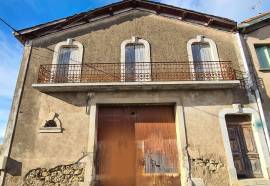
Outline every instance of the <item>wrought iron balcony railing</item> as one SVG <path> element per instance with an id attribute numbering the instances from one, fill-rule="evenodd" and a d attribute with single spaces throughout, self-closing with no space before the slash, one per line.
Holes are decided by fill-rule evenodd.
<path id="1" fill-rule="evenodd" d="M 232 80 L 236 80 L 236 75 L 231 62 L 227 61 L 199 61 L 197 62 L 150 62 L 118 63 L 87 63 L 79 65 L 77 64 L 57 64 L 59 65 L 51 64 L 41 65 L 39 70 L 38 79 L 38 83 L 86 83 L 109 82 L 127 82 L 168 81 L 197 81 Z"/>

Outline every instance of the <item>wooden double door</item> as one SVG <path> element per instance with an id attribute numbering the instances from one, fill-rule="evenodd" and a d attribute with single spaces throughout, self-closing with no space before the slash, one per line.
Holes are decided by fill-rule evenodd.
<path id="1" fill-rule="evenodd" d="M 226 118 L 227 127 L 229 136 L 232 153 L 235 167 L 237 172 L 237 175 L 239 179 L 243 178 L 247 178 L 262 177 L 261 165 L 259 155 L 256 146 L 253 134 L 251 123 L 251 117 L 248 115 L 227 115 Z"/>
<path id="2" fill-rule="evenodd" d="M 96 168 L 96 185 L 99 186 L 175 186 L 180 186 L 179 161 L 176 140 L 176 134 L 174 110 L 174 106 L 159 106 L 151 105 L 149 106 L 102 106 L 98 108 L 98 130 Z"/>

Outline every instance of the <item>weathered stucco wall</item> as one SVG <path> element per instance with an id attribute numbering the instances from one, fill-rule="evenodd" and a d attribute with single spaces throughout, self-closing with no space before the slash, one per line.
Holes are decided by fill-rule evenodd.
<path id="1" fill-rule="evenodd" d="M 270 44 L 270 26 L 266 26 L 264 27 L 259 29 L 246 35 L 246 39 L 249 55 L 250 53 L 250 59 L 253 65 L 254 71 L 257 78 L 257 83 L 259 87 L 261 94 L 262 98 L 262 102 L 265 115 L 268 127 L 268 130 L 270 130 L 270 71 L 268 70 L 261 70 L 255 48 L 256 45 L 265 44 Z"/>
<path id="2" fill-rule="evenodd" d="M 217 45 L 220 60 L 225 60 L 232 61 L 238 70 L 238 60 L 235 48 L 235 37 L 234 33 L 215 29 L 195 24 L 146 13 L 136 11 L 131 13 L 127 13 L 98 21 L 97 23 L 91 23 L 83 28 L 72 31 L 65 31 L 58 34 L 58 37 L 54 36 L 48 37 L 35 42 L 36 50 L 37 50 L 33 57 L 41 59 L 40 63 L 51 63 L 55 44 L 61 41 L 65 41 L 67 38 L 72 37 L 83 44 L 84 48 L 84 63 L 96 63 L 109 62 L 116 63 L 120 62 L 120 46 L 122 42 L 127 39 L 131 39 L 132 36 L 136 36 L 145 39 L 150 43 L 151 51 L 151 61 L 155 62 L 172 61 L 188 61 L 187 48 L 187 41 L 194 38 L 198 35 L 203 35 L 213 40 Z"/>
<path id="3" fill-rule="evenodd" d="M 234 103 L 236 98 L 230 90 L 226 91 L 222 90 L 218 90 L 214 91 L 169 91 L 151 92 L 147 91 L 137 92 L 107 93 L 96 93 L 94 98 L 97 104 L 99 99 L 103 103 L 112 100 L 120 98 L 124 100 L 128 98 L 132 97 L 131 102 L 139 102 L 143 103 L 152 101 L 153 103 L 162 102 L 169 99 L 174 100 L 180 100 L 180 103 L 183 107 L 183 111 L 186 130 L 189 161 L 191 168 L 191 175 L 195 178 L 202 178 L 207 185 L 215 186 L 218 185 L 229 185 L 229 179 L 226 165 L 227 161 L 224 150 L 224 146 L 220 129 L 219 119 L 219 112 L 224 108 L 231 108 L 231 104 Z M 213 166 L 217 165 L 219 168 Z M 213 165 L 207 165 L 208 163 Z"/>
<path id="4" fill-rule="evenodd" d="M 19 115 L 11 152 L 11 160 L 8 161 L 7 170 L 8 174 L 6 181 L 6 185 L 13 185 L 15 184 L 22 185 L 21 181 L 28 171 L 37 168 L 52 168 L 59 165 L 66 165 L 74 163 L 84 156 L 87 150 L 87 143 L 88 135 L 86 131 L 88 131 L 89 117 L 86 113 L 85 109 L 86 95 L 85 93 L 69 94 L 45 95 L 34 90 L 30 91 L 26 91 L 22 99 L 22 103 L 19 111 Z M 62 133 L 39 133 L 39 129 L 45 120 L 50 120 L 48 113 L 53 112 L 58 114 L 62 125 L 63 131 Z"/>
<path id="5" fill-rule="evenodd" d="M 71 37 L 83 44 L 84 50 L 83 63 L 120 62 L 120 46 L 122 41 L 137 36 L 147 40 L 151 46 L 151 61 L 188 61 L 186 45 L 189 39 L 194 38 L 198 35 L 203 35 L 215 41 L 217 45 L 220 60 L 228 60 L 233 62 L 235 68 L 239 70 L 237 52 L 235 46 L 235 37 L 233 33 L 227 32 L 163 17 L 144 13 L 134 12 L 127 15 L 120 15 L 109 18 L 71 32 L 66 31 L 34 41 L 27 77 L 22 99 L 10 156 L 13 160 L 8 162 L 6 185 L 21 185 L 24 177 L 28 171 L 39 167 L 50 168 L 60 165 L 72 164 L 80 158 L 86 150 L 88 141 L 88 134 L 89 116 L 86 112 L 87 98 L 87 93 L 64 93 L 44 94 L 32 88 L 32 84 L 37 82 L 38 69 L 40 64 L 51 64 L 53 55 L 54 45 Z M 161 99 L 171 97 L 181 99 L 184 107 L 185 122 L 187 129 L 189 151 L 191 158 L 197 159 L 201 158 L 217 160 L 226 165 L 214 174 L 206 173 L 199 167 L 195 167 L 192 176 L 197 177 L 203 177 L 208 185 L 228 185 L 228 176 L 221 133 L 219 127 L 218 113 L 223 108 L 231 107 L 233 103 L 247 103 L 244 91 L 238 90 L 187 91 L 163 91 L 108 93 L 97 93 L 96 96 L 107 98 L 114 97 L 127 97 L 131 99 L 156 95 Z M 57 112 L 64 129 L 63 133 L 38 133 L 42 121 L 50 118 L 46 118 L 49 112 Z"/>

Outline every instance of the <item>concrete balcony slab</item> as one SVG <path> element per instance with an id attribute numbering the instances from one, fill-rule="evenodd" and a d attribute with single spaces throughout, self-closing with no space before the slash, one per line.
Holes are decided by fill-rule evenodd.
<path id="1" fill-rule="evenodd" d="M 83 92 L 94 91 L 98 92 L 110 91 L 144 90 L 182 90 L 180 89 L 188 90 L 211 89 L 229 89 L 241 86 L 239 80 L 212 80 L 210 81 L 173 81 L 151 82 L 152 81 L 146 82 L 117 82 L 95 83 L 55 83 L 49 84 L 51 83 L 41 84 L 32 84 L 32 87 L 44 93 L 49 92 Z"/>

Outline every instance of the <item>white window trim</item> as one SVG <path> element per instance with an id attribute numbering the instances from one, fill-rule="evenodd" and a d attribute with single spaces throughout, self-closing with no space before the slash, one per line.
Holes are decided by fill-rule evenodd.
<path id="1" fill-rule="evenodd" d="M 83 45 L 79 42 L 69 38 L 65 41 L 57 43 L 54 49 L 53 59 L 52 63 L 53 65 L 57 65 L 58 63 L 59 56 L 61 48 L 66 47 L 77 47 L 78 49 L 78 62 L 76 64 L 80 65 L 82 64 L 83 54 Z M 52 66 L 51 73 L 51 80 L 49 81 L 53 82 L 53 74 L 55 70 L 56 70 L 54 66 Z M 77 69 L 79 70 L 82 68 L 80 67 Z M 76 63 L 72 63 L 70 64 L 74 64 Z"/>
<path id="2" fill-rule="evenodd" d="M 209 43 L 211 51 L 212 57 L 214 61 L 219 61 L 219 57 L 216 44 L 213 40 L 205 37 L 201 35 L 197 35 L 196 38 L 190 39 L 187 44 L 188 58 L 190 62 L 193 62 L 194 61 L 192 51 L 192 44 L 197 43 Z"/>
<path id="3" fill-rule="evenodd" d="M 125 49 L 127 44 L 137 43 L 142 44 L 144 45 L 145 49 L 145 57 L 144 62 L 148 62 L 150 63 L 151 61 L 150 46 L 149 42 L 143 39 L 142 39 L 134 36 L 133 35 L 131 39 L 124 40 L 121 44 L 121 60 L 120 58 L 121 64 L 121 74 L 124 74 L 125 72 L 124 66 L 126 57 L 125 54 Z M 125 81 L 123 77 L 121 77 L 121 81 Z"/>
<path id="4" fill-rule="evenodd" d="M 214 62 L 215 61 L 219 61 L 219 57 L 216 44 L 213 40 L 205 37 L 206 36 L 201 35 L 197 35 L 196 38 L 190 39 L 187 44 L 188 59 L 191 64 L 191 70 L 190 68 L 191 73 L 194 73 L 194 69 L 195 69 L 193 62 L 194 61 L 192 49 L 192 44 L 197 43 L 208 43 L 210 46 L 211 54 Z M 195 76 L 194 79 L 195 80 L 196 80 Z"/>
<path id="5" fill-rule="evenodd" d="M 83 46 L 80 42 L 76 41 L 75 41 L 72 39 L 68 39 L 65 41 L 61 42 L 57 44 L 56 45 L 54 49 L 54 52 L 52 64 L 58 64 L 58 61 L 61 48 L 66 47 L 74 47 L 74 46 L 78 48 L 79 52 L 78 50 L 79 55 L 78 58 L 78 63 L 75 64 L 82 64 L 83 52 Z"/>
<path id="6" fill-rule="evenodd" d="M 270 169 L 270 160 L 268 147 L 265 139 L 270 137 L 264 135 L 264 130 L 268 130 L 261 124 L 261 120 L 258 112 L 255 110 L 251 108 L 243 108 L 237 107 L 239 108 L 230 108 L 224 109 L 219 112 L 219 121 L 223 140 L 226 158 L 227 158 L 227 164 L 230 181 L 231 185 L 237 185 L 237 183 L 241 180 L 238 180 L 237 175 L 236 168 L 235 168 L 231 149 L 227 127 L 225 119 L 225 116 L 231 114 L 247 115 L 247 114 L 251 116 L 251 120 L 252 128 L 253 133 L 255 142 L 258 152 L 260 159 L 263 176 L 264 178 L 269 179 Z M 250 180 L 256 180 L 256 178 L 254 178 Z"/>

